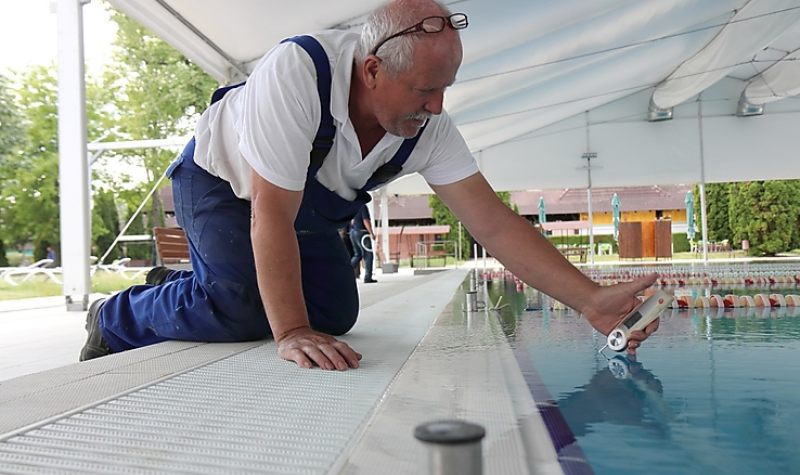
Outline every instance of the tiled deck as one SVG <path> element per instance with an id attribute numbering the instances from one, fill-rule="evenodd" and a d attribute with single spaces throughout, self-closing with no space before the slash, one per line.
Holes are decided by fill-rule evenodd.
<path id="1" fill-rule="evenodd" d="M 365 355 L 360 369 L 340 373 L 301 369 L 276 357 L 273 341 L 232 344 L 170 342 L 72 365 L 84 340 L 83 313 L 66 313 L 61 298 L 27 301 L 38 309 L 14 308 L 15 302 L 0 305 L 0 472 L 23 473 L 31 471 L 132 472 L 387 473 L 420 473 L 426 471 L 425 448 L 412 437 L 414 426 L 432 420 L 457 416 L 487 428 L 483 448 L 485 473 L 561 473 L 554 452 L 515 361 L 493 315 L 485 312 L 466 314 L 461 309 L 464 269 L 421 276 L 396 274 L 381 277 L 379 283 L 362 287 L 362 313 L 358 325 L 343 339 Z"/>

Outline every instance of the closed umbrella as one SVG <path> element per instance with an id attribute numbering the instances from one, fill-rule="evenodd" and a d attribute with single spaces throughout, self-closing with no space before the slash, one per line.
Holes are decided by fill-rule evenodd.
<path id="1" fill-rule="evenodd" d="M 693 193 L 690 190 L 686 195 L 685 200 L 687 219 L 687 237 L 690 241 L 694 240 L 695 232 L 694 205 Z"/>
<path id="2" fill-rule="evenodd" d="M 538 204 L 538 211 L 539 223 L 543 225 L 546 221 L 545 203 L 544 198 L 543 196 L 540 196 Z"/>
<path id="3" fill-rule="evenodd" d="M 620 200 L 617 194 L 618 193 L 614 193 L 611 201 L 612 209 L 613 236 L 614 240 L 618 242 L 619 235 L 620 213 Z"/>

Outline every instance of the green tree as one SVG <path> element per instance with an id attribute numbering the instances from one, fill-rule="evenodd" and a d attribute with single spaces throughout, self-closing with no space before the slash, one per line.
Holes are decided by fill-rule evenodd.
<path id="1" fill-rule="evenodd" d="M 6 255 L 6 244 L 13 244 L 9 231 L 9 221 L 8 210 L 14 197 L 9 193 L 11 189 L 7 186 L 17 174 L 17 162 L 24 140 L 23 117 L 18 102 L 7 77 L 0 75 L 0 183 L 4 183 L 0 191 L 0 267 L 9 265 Z"/>
<path id="2" fill-rule="evenodd" d="M 95 246 L 94 254 L 101 257 L 111 245 L 116 237 L 120 229 L 120 225 L 115 197 L 115 193 L 107 190 L 102 190 L 94 193 L 93 203 L 92 235 Z M 106 262 L 112 261 L 116 257 L 120 257 L 119 249 L 115 249 L 106 260 Z"/>
<path id="3" fill-rule="evenodd" d="M 429 196 L 429 205 L 432 210 L 432 217 L 436 224 L 443 225 L 450 225 L 450 230 L 447 239 L 457 244 L 459 235 L 459 221 L 456 217 L 438 196 L 434 194 Z M 461 255 L 464 259 L 471 255 L 474 239 L 466 229 L 462 226 L 461 251 Z M 519 215 L 519 210 L 517 205 L 510 202 L 511 192 L 497 192 L 498 196 L 504 204 L 510 208 Z"/>
<path id="4" fill-rule="evenodd" d="M 51 67 L 36 66 L 24 73 L 18 89 L 19 101 L 24 119 L 24 142 L 15 164 L 15 176 L 4 184 L 4 192 L 10 196 L 11 205 L 7 211 L 9 216 L 10 236 L 17 243 L 34 242 L 35 258 L 39 259 L 45 257 L 47 245 L 57 245 L 59 241 L 58 151 L 57 124 L 57 81 Z"/>
<path id="5" fill-rule="evenodd" d="M 123 15 L 116 12 L 113 17 L 119 26 L 115 62 L 107 67 L 100 86 L 97 81 L 87 80 L 87 139 L 149 139 L 188 134 L 195 115 L 204 108 L 208 97 L 216 85 L 214 81 L 172 48 Z M 23 73 L 15 98 L 5 77 L 0 82 L 0 176 L 3 186 L 0 192 L 0 264 L 5 260 L 4 246 L 34 242 L 37 257 L 42 257 L 48 245 L 59 246 L 59 191 L 58 184 L 57 83 L 52 66 L 36 66 Z M 135 209 L 175 155 L 172 151 L 149 150 L 121 153 L 115 160 L 132 159 L 144 164 L 149 181 L 132 191 L 116 193 L 128 204 L 124 208 Z M 130 187 L 115 171 L 95 171 L 93 183 L 95 193 L 100 196 L 101 206 L 94 206 L 92 235 L 101 241 L 94 248 L 95 253 L 104 251 L 110 234 L 119 228 L 107 216 L 102 205 L 108 185 Z M 152 211 L 149 227 L 161 222 L 160 205 L 154 201 Z"/>
<path id="6" fill-rule="evenodd" d="M 800 205 L 796 198 L 800 192 L 800 183 L 796 180 L 787 180 L 783 181 L 764 181 L 736 183 L 731 190 L 729 204 L 730 227 L 733 231 L 734 241 L 750 240 L 750 255 L 772 255 L 789 250 L 793 242 L 797 240 L 797 225 L 800 214 Z"/>
<path id="7" fill-rule="evenodd" d="M 721 241 L 725 239 L 729 240 L 733 238 L 733 234 L 730 225 L 729 203 L 730 199 L 730 189 L 732 185 L 725 183 L 712 183 L 706 185 L 706 189 L 708 238 L 711 241 Z M 697 205 L 694 209 L 700 209 Z"/>
<path id="8" fill-rule="evenodd" d="M 47 246 L 59 247 L 60 239 L 59 218 L 60 214 L 58 177 L 59 163 L 58 149 L 57 80 L 53 66 L 34 66 L 22 74 L 17 91 L 19 108 L 22 118 L 20 125 L 23 132 L 19 150 L 11 160 L 1 166 L 0 174 L 5 174 L 2 193 L 5 199 L 0 204 L 5 225 L 4 235 L 13 243 L 22 244 L 30 242 L 34 244 L 34 256 L 38 259 L 45 257 Z M 90 139 L 98 134 L 104 122 L 103 104 L 89 103 L 87 107 L 87 125 Z M 92 97 L 99 88 L 92 81 L 87 81 L 87 97 Z"/>
<path id="9" fill-rule="evenodd" d="M 112 19 L 119 25 L 113 56 L 114 62 L 105 74 L 106 91 L 110 91 L 114 108 L 117 112 L 114 131 L 116 137 L 129 140 L 159 139 L 189 134 L 198 114 L 204 110 L 211 93 L 217 86 L 216 82 L 172 47 L 123 14 L 112 11 Z M 141 149 L 118 152 L 118 158 L 143 165 L 147 175 L 147 181 L 124 197 L 129 207 L 136 208 L 175 157 L 174 151 L 159 149 Z M 150 205 L 150 226 L 163 224 L 162 208 L 156 193 Z"/>

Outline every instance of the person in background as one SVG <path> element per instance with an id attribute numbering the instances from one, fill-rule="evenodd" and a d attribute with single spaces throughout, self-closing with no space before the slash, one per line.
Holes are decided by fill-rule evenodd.
<path id="1" fill-rule="evenodd" d="M 351 223 L 347 222 L 345 226 L 339 228 L 339 234 L 341 239 L 344 244 L 348 254 L 350 260 L 354 255 L 354 250 L 349 234 L 351 227 Z"/>
<path id="2" fill-rule="evenodd" d="M 350 240 L 353 245 L 354 254 L 351 261 L 356 277 L 359 277 L 362 258 L 364 262 L 364 278 L 363 282 L 367 284 L 377 282 L 372 275 L 373 270 L 374 254 L 373 250 L 375 237 L 371 223 L 371 219 L 368 207 L 364 205 L 359 210 L 351 222 L 351 227 L 349 232 Z"/>

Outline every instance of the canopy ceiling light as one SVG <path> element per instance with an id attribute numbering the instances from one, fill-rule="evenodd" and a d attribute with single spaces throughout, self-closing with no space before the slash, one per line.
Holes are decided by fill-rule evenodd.
<path id="1" fill-rule="evenodd" d="M 737 116 L 744 117 L 760 115 L 764 114 L 764 104 L 755 104 L 748 101 L 743 93 L 740 98 L 738 103 L 737 112 Z"/>
<path id="2" fill-rule="evenodd" d="M 673 118 L 673 107 L 665 108 L 661 108 L 656 105 L 651 98 L 649 105 L 648 112 L 648 120 L 651 122 L 670 120 Z"/>

